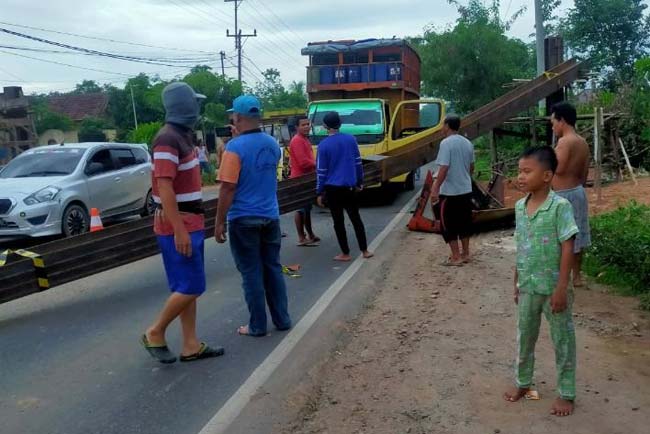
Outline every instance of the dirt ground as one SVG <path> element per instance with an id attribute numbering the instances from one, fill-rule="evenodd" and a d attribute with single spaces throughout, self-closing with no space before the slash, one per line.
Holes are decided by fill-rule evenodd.
<path id="1" fill-rule="evenodd" d="M 650 420 L 650 314 L 636 310 L 636 300 L 607 294 L 606 288 L 590 285 L 591 290 L 577 290 L 574 310 L 578 347 L 577 399 L 575 415 L 565 418 L 550 416 L 549 410 L 555 395 L 554 356 L 545 321 L 537 349 L 536 386 L 542 400 L 511 403 L 502 400 L 502 392 L 512 383 L 515 346 L 515 306 L 511 299 L 514 250 L 512 231 L 485 233 L 472 240 L 475 254 L 473 262 L 461 268 L 439 266 L 446 253 L 446 247 L 439 236 L 403 231 L 399 239 L 398 255 L 379 286 L 374 289 L 375 297 L 354 322 L 347 325 L 338 348 L 312 369 L 305 381 L 296 385 L 284 403 L 290 422 L 276 425 L 273 432 L 302 434 L 461 433 L 465 434 L 516 433 L 647 434 Z"/>
<path id="2" fill-rule="evenodd" d="M 642 177 L 637 179 L 638 183 L 636 185 L 631 181 L 607 184 L 602 189 L 601 198 L 599 201 L 595 188 L 587 188 L 590 204 L 590 214 L 593 215 L 614 210 L 620 206 L 625 205 L 631 200 L 650 205 L 650 177 Z M 525 195 L 515 187 L 514 179 L 511 179 L 506 182 L 505 195 L 505 203 L 507 207 L 513 207 L 517 200 Z"/>

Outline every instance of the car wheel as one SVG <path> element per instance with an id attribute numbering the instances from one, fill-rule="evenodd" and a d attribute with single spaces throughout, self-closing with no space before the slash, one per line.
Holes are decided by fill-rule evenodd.
<path id="1" fill-rule="evenodd" d="M 62 219 L 62 231 L 65 237 L 80 235 L 89 231 L 90 223 L 90 218 L 86 210 L 82 206 L 75 204 L 70 204 L 64 211 Z"/>
<path id="2" fill-rule="evenodd" d="M 413 191 L 415 188 L 415 174 L 414 172 L 410 172 L 407 177 L 404 183 L 404 190 L 409 191 Z"/>
<path id="3" fill-rule="evenodd" d="M 154 213 L 157 206 L 153 199 L 153 195 L 151 190 L 149 190 L 145 199 L 145 204 L 143 209 L 140 215 L 143 217 L 151 215 Z"/>

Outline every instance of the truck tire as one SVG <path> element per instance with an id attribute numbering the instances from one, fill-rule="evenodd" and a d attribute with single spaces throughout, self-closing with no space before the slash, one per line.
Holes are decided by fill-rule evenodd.
<path id="1" fill-rule="evenodd" d="M 407 191 L 413 191 L 415 188 L 415 172 L 411 171 L 408 175 L 404 183 L 404 190 Z"/>

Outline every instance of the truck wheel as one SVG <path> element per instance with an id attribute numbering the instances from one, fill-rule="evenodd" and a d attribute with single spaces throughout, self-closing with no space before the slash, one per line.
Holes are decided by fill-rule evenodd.
<path id="1" fill-rule="evenodd" d="M 415 188 L 415 172 L 410 172 L 407 177 L 404 183 L 404 190 L 407 191 L 413 191 Z"/>
<path id="2" fill-rule="evenodd" d="M 62 215 L 62 232 L 65 237 L 80 235 L 89 231 L 90 223 L 90 218 L 85 208 L 78 204 L 72 204 L 67 206 Z"/>

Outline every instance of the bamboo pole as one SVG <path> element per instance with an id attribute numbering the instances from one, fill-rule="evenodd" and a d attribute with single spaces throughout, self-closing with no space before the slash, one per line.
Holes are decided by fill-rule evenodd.
<path id="1" fill-rule="evenodd" d="M 625 161 L 633 181 L 635 185 L 638 185 L 638 182 L 634 174 L 632 165 L 631 164 L 627 153 L 622 140 L 619 136 L 618 140 L 621 149 L 624 156 Z"/>

